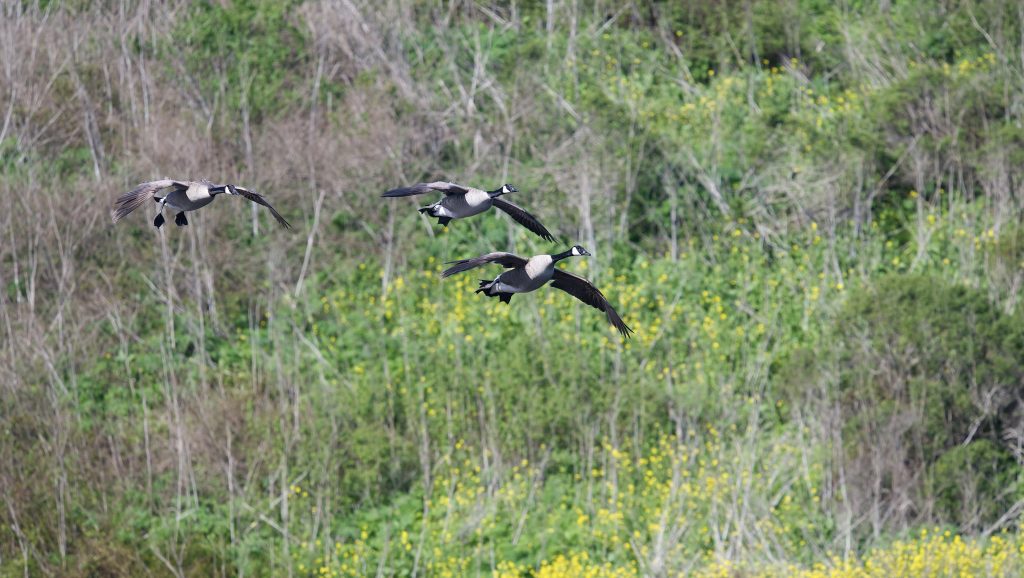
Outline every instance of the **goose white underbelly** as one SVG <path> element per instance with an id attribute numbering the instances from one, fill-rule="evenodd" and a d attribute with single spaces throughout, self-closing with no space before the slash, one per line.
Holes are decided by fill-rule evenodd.
<path id="1" fill-rule="evenodd" d="M 214 196 L 207 196 L 203 198 L 194 199 L 190 199 L 186 191 L 176 190 L 167 195 L 165 204 L 173 209 L 180 211 L 193 211 L 205 206 L 213 200 Z"/>
<path id="2" fill-rule="evenodd" d="M 490 208 L 492 204 L 490 196 L 486 192 L 480 191 L 472 191 L 464 195 L 449 195 L 440 200 L 436 205 L 435 213 L 440 216 L 444 216 L 456 219 L 469 217 L 484 212 Z"/>
<path id="3" fill-rule="evenodd" d="M 496 278 L 494 284 L 495 292 L 514 293 L 522 293 L 531 292 L 538 289 L 552 279 L 554 268 L 554 262 L 549 255 L 539 255 L 531 258 L 524 267 L 512 269 L 503 273 Z"/>
<path id="4" fill-rule="evenodd" d="M 550 280 L 550 276 L 543 279 L 539 279 L 529 280 L 524 283 L 506 283 L 500 276 L 495 281 L 493 285 L 492 293 L 527 293 L 537 290 Z"/>

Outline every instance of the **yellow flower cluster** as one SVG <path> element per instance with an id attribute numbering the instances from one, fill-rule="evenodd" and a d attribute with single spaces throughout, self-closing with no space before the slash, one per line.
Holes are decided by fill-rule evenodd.
<path id="1" fill-rule="evenodd" d="M 923 530 L 917 538 L 897 541 L 888 546 L 874 549 L 861 559 L 843 559 L 835 555 L 826 562 L 819 562 L 810 567 L 788 565 L 755 569 L 723 560 L 714 562 L 694 574 L 694 578 L 732 578 L 739 575 L 749 578 L 987 578 L 1018 577 L 1024 575 L 1024 541 L 1020 537 L 994 536 L 986 540 L 966 540 L 948 531 L 943 532 Z"/>
<path id="2" fill-rule="evenodd" d="M 615 566 L 608 562 L 601 563 L 592 561 L 586 552 L 577 552 L 568 556 L 559 555 L 550 561 L 543 561 L 537 568 L 506 562 L 500 563 L 493 574 L 493 578 L 518 578 L 530 576 L 538 578 L 633 578 L 639 575 L 635 567 L 629 566 Z"/>
<path id="3" fill-rule="evenodd" d="M 662 435 L 656 444 L 639 455 L 605 440 L 598 449 L 594 468 L 574 475 L 575 485 L 556 484 L 545 489 L 541 470 L 525 458 L 513 464 L 498 487 L 473 456 L 488 453 L 457 439 L 441 466 L 433 495 L 424 502 L 430 514 L 425 520 L 410 520 L 406 525 L 364 526 L 356 539 L 335 542 L 330 549 L 312 535 L 300 543 L 292 555 L 301 576 L 361 576 L 386 562 L 388 567 L 407 570 L 417 563 L 429 576 L 487 575 L 499 578 L 534 576 L 552 578 L 631 578 L 657 567 L 670 574 L 684 571 L 698 578 L 864 578 L 987 577 L 1020 576 L 1024 570 L 1024 540 L 1009 533 L 970 541 L 948 531 L 924 530 L 912 537 L 872 549 L 860 557 L 827 556 L 808 566 L 766 562 L 757 546 L 740 550 L 741 562 L 723 556 L 722 541 L 738 536 L 741 529 L 730 527 L 729 507 L 748 498 L 743 488 L 771 486 L 773 478 L 799 464 L 801 447 L 783 443 L 766 450 L 763 464 L 748 468 L 723 443 L 723 433 L 709 424 L 698 431 L 687 431 L 685 443 L 670 435 Z M 807 547 L 802 540 L 815 530 L 805 505 L 798 504 L 793 494 L 802 494 L 801 502 L 818 504 L 816 487 L 799 482 L 780 489 L 778 503 L 768 508 L 752 503 L 747 507 L 757 512 L 743 524 L 774 546 L 784 545 L 794 552 Z M 559 553 L 532 563 L 508 549 L 512 540 L 530 552 L 541 542 Z M 542 494 L 547 502 L 562 503 L 561 508 L 537 508 L 533 503 Z M 517 526 L 526 530 L 516 539 L 507 531 Z M 813 467 L 808 482 L 821 476 L 820 468 Z M 295 496 L 306 494 L 298 485 L 289 488 Z M 583 500 L 574 487 L 591 497 Z"/>
<path id="4" fill-rule="evenodd" d="M 809 449 L 807 432 L 781 428 L 766 445 L 743 432 L 757 411 L 786 416 L 796 409 L 744 382 L 743 366 L 770 362 L 764 342 L 824 331 L 837 307 L 871 275 L 894 270 L 940 271 L 954 261 L 963 279 L 980 279 L 1012 238 L 980 213 L 952 215 L 929 203 L 943 192 L 925 191 L 906 200 L 919 214 L 920 237 L 898 238 L 874 233 L 891 227 L 883 210 L 868 229 L 856 259 L 830 253 L 830 235 L 849 224 L 807 220 L 771 241 L 776 250 L 769 255 L 755 226 L 739 217 L 705 238 L 682 241 L 669 258 L 647 255 L 618 268 L 602 267 L 596 281 L 638 334 L 627 344 L 609 331 L 604 317 L 559 291 L 547 289 L 516 298 L 511 306 L 472 294 L 478 278 L 468 274 L 436 283 L 438 265 L 392 272 L 390 285 L 379 284 L 381 269 L 368 264 L 354 273 L 360 278 L 313 300 L 302 314 L 312 345 L 328 361 L 312 364 L 354 391 L 374 391 L 386 406 L 431 434 L 431 484 L 417 487 L 416 514 L 400 523 L 375 521 L 356 532 L 315 544 L 331 514 L 318 489 L 291 487 L 292 535 L 306 540 L 291 552 L 306 574 L 356 577 L 384 565 L 399 574 L 413 570 L 439 576 L 485 575 L 606 576 L 644 575 L 654 568 L 703 576 L 830 578 L 887 576 L 1007 576 L 1021 573 L 1020 540 L 1000 537 L 978 542 L 935 533 L 895 543 L 849 558 L 823 558 L 814 566 L 774 566 L 769 562 L 828 547 L 828 503 L 837 499 L 825 482 L 828 466 Z M 444 370 L 469 354 L 486 359 L 494 352 L 528 354 L 535 349 L 521 344 L 543 330 L 553 369 L 565 360 L 557 353 L 588 348 L 588 379 L 623 374 L 627 395 L 661 395 L 698 416 L 724 399 L 731 412 L 705 423 L 686 421 L 674 436 L 648 424 L 636 439 L 593 439 L 581 455 L 561 446 L 557 467 L 530 460 L 479 438 L 477 415 L 495 400 L 533 420 L 533 404 L 500 393 L 501 381 L 485 364 L 470 383 L 452 379 Z M 564 385 L 553 379 L 526 397 L 538 400 Z M 384 348 L 407 352 L 399 364 L 380 356 Z M 381 345 L 355 341 L 354 335 L 382 334 Z M 584 271 L 583 261 L 567 264 L 572 271 Z M 770 355 L 786 351 L 785 340 Z"/>

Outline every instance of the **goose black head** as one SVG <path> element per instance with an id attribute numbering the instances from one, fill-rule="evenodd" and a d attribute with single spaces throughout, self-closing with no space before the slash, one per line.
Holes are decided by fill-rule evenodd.
<path id="1" fill-rule="evenodd" d="M 493 191 L 489 191 L 489 193 L 492 198 L 500 196 L 500 195 L 518 192 L 518 189 L 512 185 L 506 183 L 499 188 Z"/>
<path id="2" fill-rule="evenodd" d="M 591 256 L 591 254 L 584 248 L 580 245 L 575 245 L 564 252 L 552 255 L 552 260 L 556 262 L 570 257 Z"/>
<path id="3" fill-rule="evenodd" d="M 211 195 L 221 194 L 224 193 L 232 195 L 238 195 L 237 191 L 233 185 L 229 184 L 221 185 L 213 186 L 209 187 L 209 191 Z"/>

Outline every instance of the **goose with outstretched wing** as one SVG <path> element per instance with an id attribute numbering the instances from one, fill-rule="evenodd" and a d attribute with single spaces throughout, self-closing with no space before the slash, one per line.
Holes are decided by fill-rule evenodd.
<path id="1" fill-rule="evenodd" d="M 489 191 L 442 181 L 428 183 L 420 183 L 387 191 L 381 196 L 392 198 L 419 195 L 429 193 L 444 193 L 443 197 L 435 203 L 419 208 L 419 212 L 438 219 L 439 224 L 446 227 L 450 221 L 470 217 L 484 212 L 494 207 L 508 214 L 513 220 L 547 241 L 554 241 L 554 237 L 537 218 L 522 208 L 498 197 L 519 191 L 513 185 L 505 184 L 497 189 Z"/>
<path id="2" fill-rule="evenodd" d="M 278 222 L 287 229 L 292 227 L 262 195 L 248 189 L 231 184 L 215 184 L 207 180 L 193 181 L 163 179 L 142 183 L 132 190 L 123 194 L 115 200 L 111 215 L 113 222 L 116 223 L 127 216 L 150 199 L 158 204 L 158 211 L 153 223 L 158 229 L 166 222 L 163 213 L 165 206 L 177 211 L 174 224 L 185 227 L 188 223 L 185 213 L 197 210 L 209 204 L 220 194 L 236 195 L 267 208 Z"/>
<path id="3" fill-rule="evenodd" d="M 581 245 L 575 245 L 567 251 L 551 255 L 543 254 L 534 256 L 527 259 L 507 252 L 493 252 L 474 258 L 450 262 L 452 266 L 442 272 L 443 278 L 489 264 L 499 264 L 507 269 L 492 280 L 481 280 L 477 292 L 492 297 L 497 297 L 505 303 L 509 303 L 513 294 L 535 291 L 550 281 L 552 286 L 605 313 L 608 321 L 627 339 L 633 331 L 625 323 L 601 292 L 590 282 L 582 277 L 557 269 L 554 264 L 565 258 L 591 255 Z"/>

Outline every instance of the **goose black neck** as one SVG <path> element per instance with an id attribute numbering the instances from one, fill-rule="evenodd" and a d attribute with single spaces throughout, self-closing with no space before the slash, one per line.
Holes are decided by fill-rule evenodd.
<path id="1" fill-rule="evenodd" d="M 505 187 L 499 187 L 498 189 L 487 191 L 488 194 L 491 198 L 495 198 L 500 196 L 505 193 L 503 193 L 503 188 Z"/>
<path id="2" fill-rule="evenodd" d="M 553 254 L 551 256 L 553 262 L 557 262 L 566 258 L 573 256 L 571 249 L 565 251 L 561 253 Z"/>

